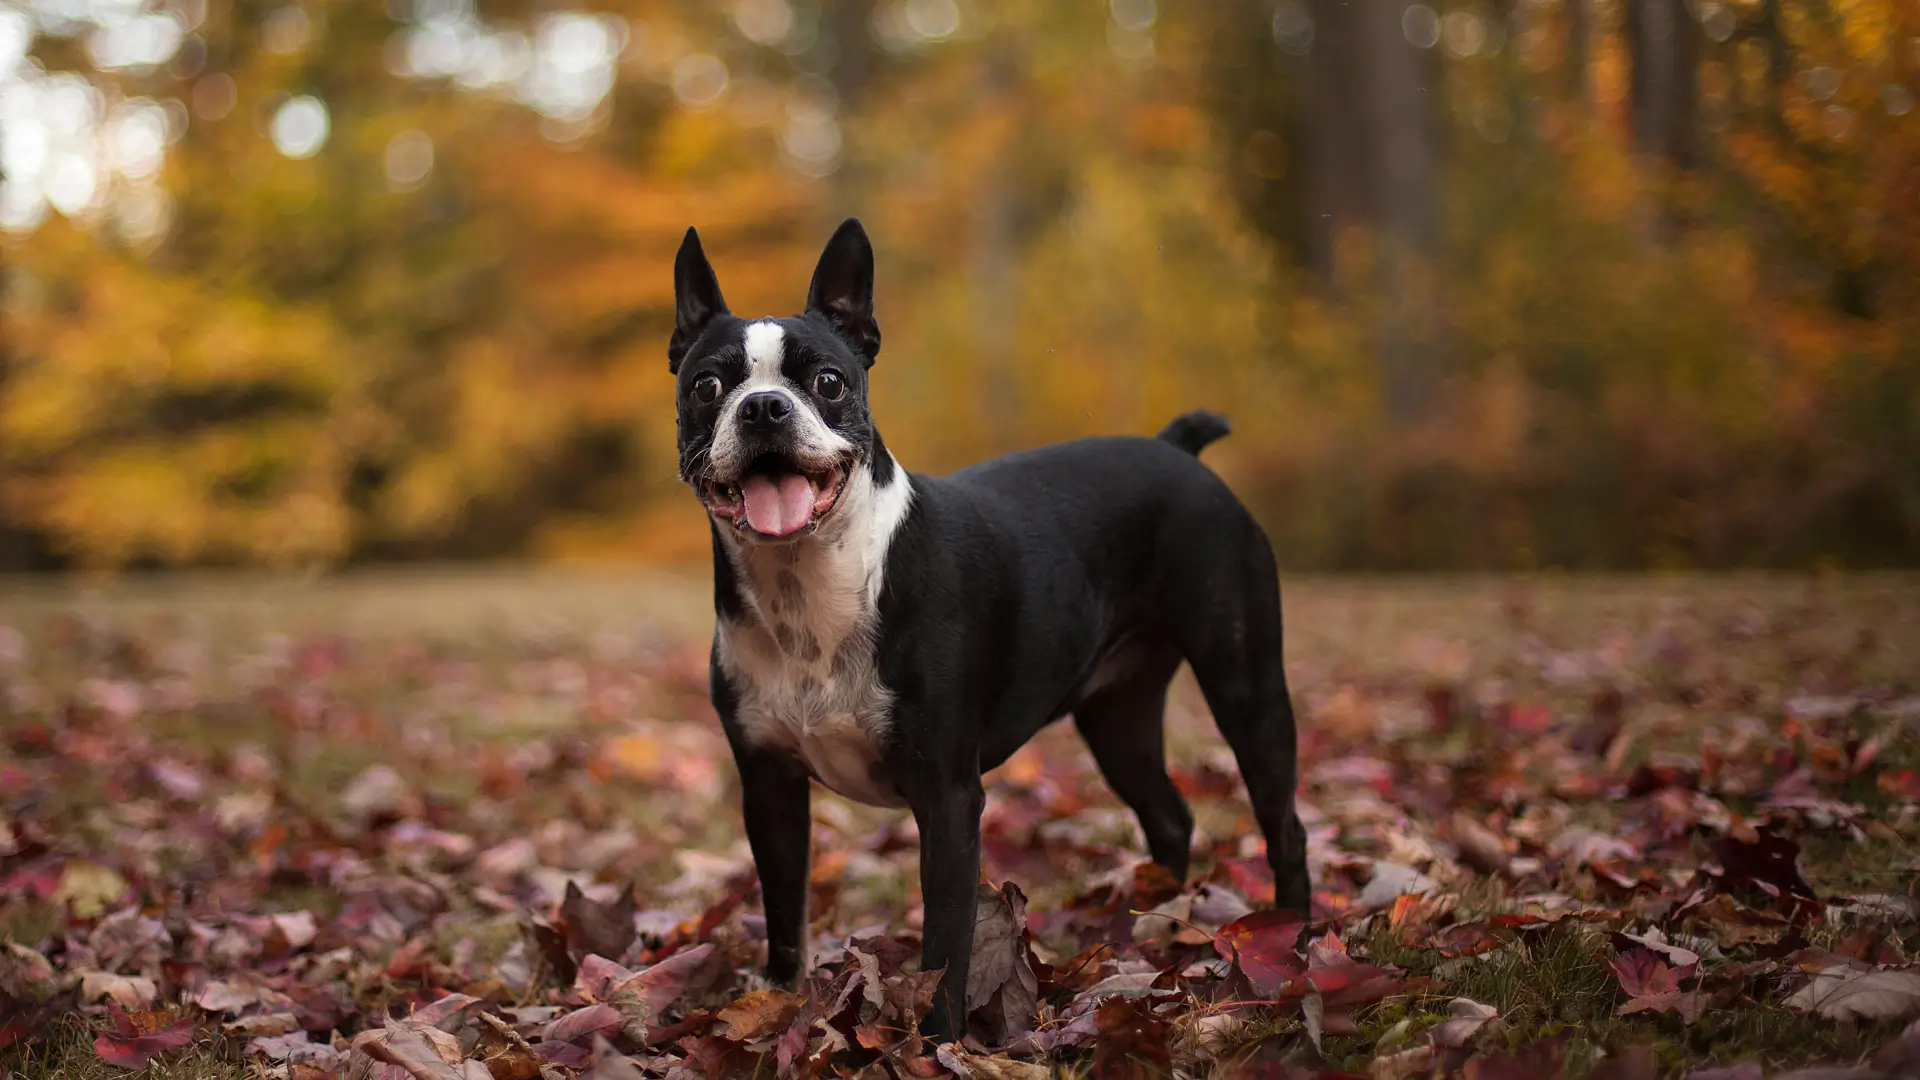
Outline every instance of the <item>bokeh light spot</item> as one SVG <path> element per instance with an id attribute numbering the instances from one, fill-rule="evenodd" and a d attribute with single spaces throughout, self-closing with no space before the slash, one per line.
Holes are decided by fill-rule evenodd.
<path id="1" fill-rule="evenodd" d="M 1157 19 L 1157 0 L 1110 0 L 1109 8 L 1113 23 L 1126 30 L 1136 32 L 1146 31 L 1154 25 Z"/>
<path id="2" fill-rule="evenodd" d="M 77 153 L 66 153 L 56 158 L 48 171 L 45 186 L 47 200 L 58 212 L 70 217 L 81 214 L 92 207 L 98 187 L 98 172 L 93 163 Z"/>
<path id="3" fill-rule="evenodd" d="M 261 27 L 262 45 L 267 51 L 278 54 L 290 54 L 299 52 L 308 45 L 312 37 L 312 21 L 304 9 L 296 5 L 290 4 L 274 10 L 264 20 Z"/>
<path id="4" fill-rule="evenodd" d="M 237 102 L 237 87 L 231 76 L 222 72 L 206 76 L 195 82 L 190 92 L 192 107 L 195 114 L 205 121 L 216 121 L 222 119 L 231 113 Z"/>
<path id="5" fill-rule="evenodd" d="M 1823 65 L 1811 69 L 1805 73 L 1803 80 L 1807 92 L 1813 100 L 1824 101 L 1833 97 L 1839 90 L 1841 83 L 1841 75 L 1836 69 Z"/>
<path id="6" fill-rule="evenodd" d="M 1314 41 L 1315 29 L 1311 15 L 1301 0 L 1283 0 L 1275 7 L 1271 24 L 1272 36 L 1277 47 L 1290 55 L 1305 56 L 1310 52 Z"/>
<path id="7" fill-rule="evenodd" d="M 155 102 L 142 97 L 116 107 L 109 126 L 108 146 L 114 166 L 121 176 L 136 182 L 150 181 L 158 175 L 165 161 L 165 152 L 168 141 L 168 120 L 166 110 Z"/>
<path id="8" fill-rule="evenodd" d="M 324 147 L 330 132 L 330 116 L 324 103 L 312 95 L 301 95 L 289 99 L 276 110 L 270 125 L 270 137 L 277 150 L 288 158 L 298 160 L 312 157 Z"/>
<path id="9" fill-rule="evenodd" d="M 773 46 L 781 43 L 787 38 L 795 23 L 793 7 L 785 0 L 739 0 L 733 6 L 732 15 L 735 26 L 744 37 L 758 45 Z"/>
<path id="10" fill-rule="evenodd" d="M 1425 4 L 1414 4 L 1408 6 L 1403 13 L 1401 21 L 1403 33 L 1409 43 L 1421 49 L 1431 49 L 1438 43 L 1440 36 L 1440 20 L 1433 8 Z"/>
<path id="11" fill-rule="evenodd" d="M 907 26 L 916 36 L 924 40 L 935 41 L 950 37 L 958 31 L 960 24 L 960 12 L 954 0 L 906 0 L 903 9 L 904 18 Z"/>
<path id="12" fill-rule="evenodd" d="M 397 191 L 415 190 L 424 183 L 434 167 L 435 151 L 432 139 L 423 131 L 409 130 L 398 133 L 388 141 L 383 154 L 383 167 L 390 189 Z"/>
<path id="13" fill-rule="evenodd" d="M 695 53 L 681 59 L 673 68 L 671 83 L 676 98 L 684 105 L 694 108 L 702 108 L 714 105 L 728 90 L 729 74 L 725 63 L 710 53 Z"/>
<path id="14" fill-rule="evenodd" d="M 1841 106 L 1833 105 L 1827 107 L 1821 114 L 1821 128 L 1830 140 L 1840 141 L 1846 139 L 1852 130 L 1855 118 L 1851 111 Z"/>
<path id="15" fill-rule="evenodd" d="M 1487 46 L 1487 20 L 1476 12 L 1464 10 L 1449 12 L 1442 20 L 1442 35 L 1448 54 L 1459 59 L 1469 59 L 1481 54 Z"/>
<path id="16" fill-rule="evenodd" d="M 818 177 L 829 175 L 837 168 L 843 144 L 840 128 L 832 111 L 807 103 L 790 105 L 788 122 L 780 137 L 781 149 L 788 165 L 804 175 Z"/>
<path id="17" fill-rule="evenodd" d="M 32 22 L 25 13 L 9 8 L 0 8 L 0 80 L 10 78 L 26 59 L 34 37 Z"/>

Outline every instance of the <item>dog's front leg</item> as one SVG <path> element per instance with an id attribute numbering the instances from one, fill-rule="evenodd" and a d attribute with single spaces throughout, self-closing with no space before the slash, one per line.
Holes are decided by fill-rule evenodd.
<path id="1" fill-rule="evenodd" d="M 712 698 L 735 757 L 741 784 L 744 823 L 760 883 L 769 947 L 766 974 L 770 981 L 785 988 L 795 985 L 806 956 L 811 826 L 809 777 L 802 765 L 790 755 L 754 744 L 746 736 L 736 717 L 736 697 L 716 662 L 712 674 Z"/>
<path id="2" fill-rule="evenodd" d="M 800 976 L 806 960 L 810 850 L 810 793 L 808 776 L 792 757 L 751 747 L 745 755 L 736 753 L 741 779 L 745 828 L 760 882 L 768 942 L 767 978 L 778 986 L 791 988 Z"/>
<path id="3" fill-rule="evenodd" d="M 984 796 L 977 768 L 958 776 L 943 767 L 922 778 L 909 796 L 920 835 L 921 882 L 924 906 L 922 970 L 944 969 L 931 1010 L 922 1025 L 922 1033 L 937 1042 L 956 1041 L 966 1033 L 967 986 L 975 920 L 976 892 L 980 876 L 980 825 Z"/>

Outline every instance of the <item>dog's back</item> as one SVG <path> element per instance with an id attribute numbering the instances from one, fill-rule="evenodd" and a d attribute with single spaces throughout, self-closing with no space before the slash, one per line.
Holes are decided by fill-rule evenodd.
<path id="1" fill-rule="evenodd" d="M 1001 707 L 1008 716 L 1032 717 L 1028 723 L 996 727 L 984 757 L 992 764 L 1030 736 L 1032 726 L 1074 710 L 1091 694 L 1120 682 L 1138 668 L 1178 662 L 1189 627 L 1209 621 L 1237 621 L 1249 590 L 1277 590 L 1268 545 L 1259 526 L 1223 481 L 1195 457 L 1198 450 L 1226 433 L 1225 420 L 1204 412 L 1180 417 L 1159 438 L 1093 437 L 1012 453 L 940 478 L 915 477 L 916 509 L 904 532 L 925 534 L 909 546 L 950 561 L 956 572 L 916 575 L 936 596 L 923 596 L 922 611 L 951 609 L 990 624 L 961 636 L 979 653 L 980 667 L 1015 673 L 1002 687 Z M 1000 567 L 988 577 L 995 594 L 939 597 L 944 582 L 966 579 L 976 591 L 983 576 L 963 573 L 967 565 Z"/>
<path id="2" fill-rule="evenodd" d="M 991 528 L 986 541 L 1032 573 L 1054 578 L 1077 567 L 1091 586 L 1112 597 L 1157 592 L 1165 581 L 1186 577 L 1183 567 L 1224 546 L 1243 546 L 1251 535 L 1261 535 L 1259 549 L 1267 550 L 1258 525 L 1221 478 L 1196 458 L 1202 448 L 1228 433 L 1224 419 L 1210 413 L 1189 413 L 1175 420 L 1156 438 L 1116 436 L 1086 438 L 1009 454 L 962 470 L 930 485 L 968 501 Z"/>

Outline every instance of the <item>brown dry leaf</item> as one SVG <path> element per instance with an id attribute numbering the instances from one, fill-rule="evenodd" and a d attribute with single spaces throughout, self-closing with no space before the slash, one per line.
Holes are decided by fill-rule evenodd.
<path id="1" fill-rule="evenodd" d="M 1431 1029 L 1429 1033 L 1435 1045 L 1450 1048 L 1463 1048 L 1485 1028 L 1498 1021 L 1500 1014 L 1496 1008 L 1464 998 L 1457 998 L 1449 1003 L 1449 1019 Z"/>
<path id="2" fill-rule="evenodd" d="M 1149 1012 L 1150 1001 L 1115 996 L 1102 1003 L 1093 1014 L 1099 1037 L 1094 1053 L 1092 1071 L 1095 1080 L 1159 1080 L 1172 1074 L 1172 1063 L 1167 1043 L 1168 1023 Z"/>
<path id="3" fill-rule="evenodd" d="M 940 1054 L 943 1063 L 958 1064 L 961 1075 L 969 1080 L 1047 1080 L 1052 1071 L 1045 1065 L 996 1056 L 975 1055 L 943 1048 Z"/>
<path id="4" fill-rule="evenodd" d="M 718 1018 L 726 1026 L 725 1037 L 738 1042 L 745 1042 L 787 1030 L 803 1002 L 794 994 L 775 988 L 752 991 L 719 1010 Z"/>
<path id="5" fill-rule="evenodd" d="M 541 1075 L 541 1060 L 524 1041 L 510 1039 L 496 1028 L 483 1026 L 475 1051 L 494 1080 L 533 1080 Z"/>
<path id="6" fill-rule="evenodd" d="M 624 890 L 612 902 L 598 903 L 588 898 L 575 883 L 569 881 L 562 903 L 565 939 L 572 949 L 584 955 L 597 955 L 612 961 L 619 961 L 638 936 L 634 918 L 638 902 L 631 887 Z"/>
<path id="7" fill-rule="evenodd" d="M 1509 870 L 1512 856 L 1502 838 L 1475 816 L 1464 809 L 1455 811 L 1450 821 L 1451 840 L 1460 848 L 1462 861 L 1482 873 L 1503 874 Z"/>
<path id="8" fill-rule="evenodd" d="M 91 920 L 100 916 L 129 888 L 126 878 L 110 867 L 84 860 L 75 860 L 66 864 L 51 899 L 54 904 L 68 907 L 77 919 Z"/>
<path id="9" fill-rule="evenodd" d="M 0 943 L 0 993 L 20 1001 L 39 1002 L 51 996 L 57 988 L 57 979 L 53 966 L 41 953 L 8 939 Z"/>
<path id="10" fill-rule="evenodd" d="M 1432 1046 L 1421 1046 L 1397 1053 L 1375 1057 L 1368 1065 L 1369 1080 L 1413 1080 L 1430 1076 L 1434 1067 L 1434 1052 Z"/>
<path id="11" fill-rule="evenodd" d="M 81 1001 L 88 1003 L 98 1002 L 104 998 L 127 1010 L 143 1009 L 153 1004 L 158 999 L 158 987 L 154 980 L 136 976 L 127 976 L 98 971 L 91 971 L 84 974 L 81 981 Z"/>
<path id="12" fill-rule="evenodd" d="M 1589 1075 L 1589 1080 L 1655 1080 L 1658 1074 L 1657 1054 L 1652 1046 L 1636 1044 L 1611 1052 L 1597 1063 Z"/>
<path id="13" fill-rule="evenodd" d="M 1896 1038 L 1880 1049 L 1873 1058 L 1871 1063 L 1875 1069 L 1887 1073 L 1905 1076 L 1920 1075 L 1920 1021 L 1914 1021 Z"/>
<path id="14" fill-rule="evenodd" d="M 1787 1003 L 1790 1007 L 1837 1020 L 1872 1020 L 1901 1018 L 1920 1011 L 1920 971 L 1908 970 L 1863 971 L 1844 966 L 1834 966 L 1815 973 L 1809 983 L 1790 997 Z"/>
<path id="15" fill-rule="evenodd" d="M 429 1025 L 408 1021 L 389 1020 L 384 1028 L 363 1032 L 352 1041 L 352 1050 L 380 1062 L 398 1066 L 418 1080 L 464 1080 L 466 1074 L 458 1066 L 464 1059 L 459 1040 L 454 1036 Z"/>
<path id="16" fill-rule="evenodd" d="M 974 943 L 967 988 L 967 1010 L 985 1021 L 984 1039 L 993 1046 L 1004 1045 L 1033 1028 L 1038 1006 L 1038 980 L 1030 961 L 1026 919 L 1026 899 L 1017 886 L 1010 882 L 997 890 L 983 883 L 978 889 Z"/>

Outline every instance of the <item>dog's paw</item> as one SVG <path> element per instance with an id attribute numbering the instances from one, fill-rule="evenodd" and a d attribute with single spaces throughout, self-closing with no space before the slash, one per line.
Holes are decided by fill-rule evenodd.
<path id="1" fill-rule="evenodd" d="M 755 970 L 749 972 L 745 978 L 744 993 L 751 993 L 763 990 L 780 988 L 775 982 L 767 977 L 763 971 Z"/>

